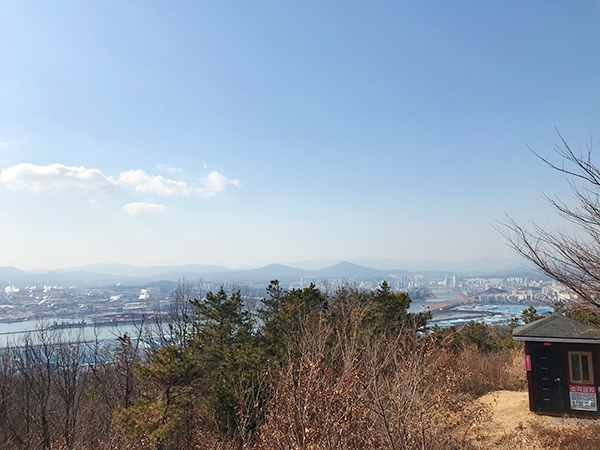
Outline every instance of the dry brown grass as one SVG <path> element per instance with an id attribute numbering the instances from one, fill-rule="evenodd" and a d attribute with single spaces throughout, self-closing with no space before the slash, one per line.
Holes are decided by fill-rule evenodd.
<path id="1" fill-rule="evenodd" d="M 256 450 L 313 449 L 343 450 L 360 449 L 467 449 L 473 447 L 468 437 L 472 426 L 488 417 L 488 407 L 471 402 L 464 402 L 456 394 L 459 382 L 457 372 L 453 370 L 456 355 L 448 350 L 435 345 L 427 338 L 417 338 L 414 333 L 401 333 L 393 338 L 371 341 L 365 346 L 351 344 L 324 323 L 317 332 L 303 337 L 301 358 L 282 370 L 277 383 L 273 385 L 273 394 L 266 420 L 260 431 Z"/>
<path id="2" fill-rule="evenodd" d="M 552 427 L 534 424 L 532 430 L 535 436 L 541 445 L 539 448 L 567 450 L 596 450 L 600 448 L 600 424 L 590 423 L 588 423 L 583 423 L 570 425 L 556 426 Z"/>
<path id="3" fill-rule="evenodd" d="M 460 392 L 474 398 L 496 390 L 505 390 L 522 391 L 527 388 L 526 374 L 522 349 L 505 349 L 494 352 L 482 352 L 474 345 L 469 345 L 457 353 L 454 368 L 457 372 L 459 382 L 457 387 Z"/>
<path id="4" fill-rule="evenodd" d="M 600 448 L 600 424 L 595 420 L 537 415 L 529 411 L 528 392 L 498 391 L 487 394 L 476 401 L 489 408 L 491 413 L 490 420 L 478 423 L 470 435 L 471 442 L 474 447 L 481 449 L 519 450 L 572 450 L 579 449 L 588 450 Z"/>

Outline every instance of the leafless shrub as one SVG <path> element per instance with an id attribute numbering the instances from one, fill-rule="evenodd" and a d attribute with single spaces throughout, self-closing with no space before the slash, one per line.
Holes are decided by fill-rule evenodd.
<path id="1" fill-rule="evenodd" d="M 281 370 L 278 381 L 272 387 L 274 392 L 265 424 L 261 429 L 257 449 L 398 449 L 426 448 L 431 449 L 466 448 L 470 445 L 466 438 L 472 424 L 485 417 L 485 409 L 468 405 L 456 399 L 457 377 L 453 369 L 453 356 L 449 351 L 430 344 L 429 338 L 420 338 L 411 330 L 404 330 L 393 338 L 369 339 L 351 332 L 355 340 L 366 345 L 349 345 L 338 340 L 349 336 L 339 334 L 323 321 L 313 322 L 306 326 L 298 345 L 302 350 L 300 358 Z"/>
<path id="2" fill-rule="evenodd" d="M 535 438 L 540 444 L 540 448 L 549 449 L 572 450 L 594 450 L 600 448 L 600 424 L 562 425 L 564 426 L 549 426 L 534 422 L 532 426 L 532 433 Z"/>
<path id="3" fill-rule="evenodd" d="M 193 318 L 193 308 L 190 301 L 195 298 L 203 298 L 203 293 L 201 287 L 203 282 L 200 280 L 197 288 L 184 278 L 178 281 L 177 287 L 171 293 L 169 305 L 166 311 L 156 311 L 154 315 L 155 319 L 155 328 L 156 334 L 162 345 L 175 345 L 181 349 L 188 343 L 193 334 L 192 320 Z"/>
<path id="4" fill-rule="evenodd" d="M 236 439 L 244 449 L 249 449 L 253 447 L 256 442 L 256 430 L 264 424 L 266 411 L 266 400 L 271 396 L 271 390 L 267 379 L 268 373 L 263 374 L 259 374 L 254 378 L 249 386 L 241 380 L 236 390 L 236 399 L 237 403 L 236 414 Z"/>
<path id="5" fill-rule="evenodd" d="M 118 377 L 113 376 L 119 365 L 112 353 L 97 342 L 86 342 L 79 329 L 59 329 L 40 323 L 36 331 L 26 334 L 0 351 L 0 449 L 47 449 L 102 448 L 105 443 L 111 441 L 110 432 L 112 425 L 112 405 L 106 401 L 107 393 L 114 392 L 110 396 L 120 395 Z M 135 379 L 135 366 L 131 363 L 131 374 Z"/>
<path id="6" fill-rule="evenodd" d="M 457 389 L 471 398 L 475 398 L 495 390 L 511 390 L 518 391 L 525 390 L 527 386 L 524 364 L 524 358 L 522 349 L 504 349 L 493 352 L 483 352 L 474 345 L 468 345 L 455 354 L 453 367 L 457 374 Z"/>

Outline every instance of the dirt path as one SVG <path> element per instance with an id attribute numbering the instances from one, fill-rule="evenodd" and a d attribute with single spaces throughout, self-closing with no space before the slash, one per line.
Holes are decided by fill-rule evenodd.
<path id="1" fill-rule="evenodd" d="M 471 439 L 476 448 L 487 449 L 521 449 L 525 450 L 545 449 L 578 448 L 576 447 L 566 446 L 564 436 L 577 435 L 579 430 L 584 431 L 590 426 L 595 427 L 600 425 L 600 421 L 592 420 L 538 415 L 529 411 L 528 392 L 496 391 L 478 399 L 479 403 L 490 408 L 491 412 L 491 419 L 478 425 L 472 430 Z"/>

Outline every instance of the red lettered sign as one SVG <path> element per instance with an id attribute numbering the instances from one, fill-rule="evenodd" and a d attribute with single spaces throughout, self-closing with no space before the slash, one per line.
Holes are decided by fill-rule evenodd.
<path id="1" fill-rule="evenodd" d="M 529 355 L 525 355 L 525 366 L 527 371 L 531 371 L 532 369 L 531 360 L 531 356 Z"/>
<path id="2" fill-rule="evenodd" d="M 571 392 L 584 393 L 591 393 L 595 394 L 596 390 L 595 386 L 574 385 L 570 385 L 569 387 L 569 391 Z"/>
<path id="3" fill-rule="evenodd" d="M 597 411 L 597 405 L 596 386 L 571 385 L 569 386 L 570 402 L 570 407 L 572 410 Z"/>

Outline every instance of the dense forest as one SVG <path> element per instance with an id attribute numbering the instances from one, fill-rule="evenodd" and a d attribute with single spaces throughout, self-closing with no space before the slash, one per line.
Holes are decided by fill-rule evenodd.
<path id="1" fill-rule="evenodd" d="M 181 283 L 172 294 L 170 311 L 141 327 L 137 336 L 123 334 L 111 348 L 98 341 L 89 343 L 40 326 L 0 354 L 0 446 L 4 449 L 328 449 L 426 449 L 470 448 L 469 433 L 474 423 L 485 419 L 486 410 L 473 404 L 473 398 L 496 389 L 523 389 L 525 385 L 520 348 L 511 338 L 510 327 L 498 328 L 474 322 L 460 329 L 427 329 L 427 314 L 409 314 L 410 299 L 406 293 L 393 293 L 385 282 L 369 293 L 345 287 L 327 295 L 313 286 L 284 292 L 277 281 L 272 281 L 258 314 L 248 313 L 237 290 L 200 293 L 188 283 Z"/>

